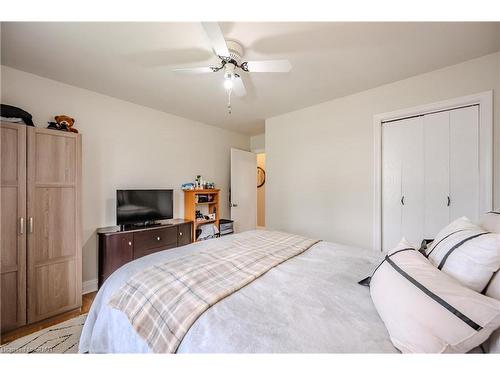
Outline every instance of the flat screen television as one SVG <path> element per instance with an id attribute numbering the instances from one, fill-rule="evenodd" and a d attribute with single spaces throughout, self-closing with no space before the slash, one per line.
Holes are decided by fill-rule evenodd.
<path id="1" fill-rule="evenodd" d="M 160 220 L 169 219 L 173 218 L 173 190 L 164 189 L 162 190 L 117 190 L 116 201 L 117 225 L 143 225 Z"/>

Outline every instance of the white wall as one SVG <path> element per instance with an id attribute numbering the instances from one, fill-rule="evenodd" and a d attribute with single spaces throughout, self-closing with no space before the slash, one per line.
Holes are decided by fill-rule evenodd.
<path id="1" fill-rule="evenodd" d="M 494 89 L 494 199 L 496 208 L 500 206 L 500 102 L 498 93 L 500 88 L 500 54 L 497 53 L 425 74 L 272 118 L 266 120 L 266 162 L 268 175 L 266 185 L 266 226 L 271 229 L 279 229 L 332 241 L 371 248 L 373 231 L 372 225 L 373 213 L 373 115 Z"/>
<path id="2" fill-rule="evenodd" d="M 265 148 L 265 133 L 263 133 L 258 135 L 252 136 L 250 138 L 250 147 L 252 152 L 259 153 L 264 152 Z"/>
<path id="3" fill-rule="evenodd" d="M 94 280 L 97 276 L 97 243 L 95 233 L 96 228 L 115 224 L 115 189 L 120 188 L 175 188 L 174 217 L 183 217 L 183 199 L 180 183 L 192 181 L 197 174 L 201 174 L 206 180 L 214 181 L 221 190 L 221 217 L 229 217 L 228 195 L 231 146 L 249 151 L 250 137 L 165 113 L 6 67 L 1 66 L 1 102 L 21 107 L 32 114 L 36 125 L 43 127 L 57 114 L 66 114 L 76 119 L 75 127 L 82 133 L 83 163 L 83 214 L 83 281 Z"/>

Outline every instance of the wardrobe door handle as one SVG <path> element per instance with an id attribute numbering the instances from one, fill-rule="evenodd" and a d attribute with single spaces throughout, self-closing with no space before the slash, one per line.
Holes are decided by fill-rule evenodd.
<path id="1" fill-rule="evenodd" d="M 401 199 L 401 203 L 404 207 L 405 203 L 405 196 L 402 196 Z"/>
<path id="2" fill-rule="evenodd" d="M 33 233 L 33 228 L 34 230 L 33 225 L 33 217 L 30 217 L 29 220 L 29 233 Z"/>
<path id="3" fill-rule="evenodd" d="M 451 200 L 449 196 L 447 196 L 447 207 L 449 207 L 451 203 Z"/>
<path id="4" fill-rule="evenodd" d="M 21 217 L 19 223 L 19 232 L 21 235 L 24 234 L 24 219 L 25 218 Z"/>

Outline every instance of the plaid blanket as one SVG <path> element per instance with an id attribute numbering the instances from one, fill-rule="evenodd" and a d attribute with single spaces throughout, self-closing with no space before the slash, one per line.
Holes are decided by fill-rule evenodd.
<path id="1" fill-rule="evenodd" d="M 137 333 L 145 340 L 152 351 L 158 353 L 174 353 L 191 326 L 203 312 L 225 297 L 232 294 L 281 263 L 306 251 L 318 241 L 300 236 L 273 231 L 257 231 L 250 235 L 241 236 L 235 235 L 223 240 L 213 240 L 208 248 L 202 251 L 153 266 L 136 274 L 120 289 L 115 293 L 109 302 L 110 306 L 124 312 Z"/>

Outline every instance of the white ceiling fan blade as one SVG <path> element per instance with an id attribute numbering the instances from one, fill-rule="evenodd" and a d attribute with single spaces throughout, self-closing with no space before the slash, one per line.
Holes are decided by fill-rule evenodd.
<path id="1" fill-rule="evenodd" d="M 241 64 L 245 66 L 247 71 L 252 72 L 288 72 L 292 69 L 291 63 L 287 60 L 269 60 L 265 61 L 249 61 Z"/>
<path id="2" fill-rule="evenodd" d="M 246 90 L 242 79 L 240 78 L 242 77 L 237 77 L 233 79 L 233 91 L 236 96 L 241 97 L 245 96 L 246 94 Z"/>
<path id="3" fill-rule="evenodd" d="M 176 73 L 183 74 L 195 74 L 212 73 L 213 71 L 214 70 L 210 67 L 194 67 L 192 68 L 181 68 L 173 69 L 172 71 Z"/>
<path id="4" fill-rule="evenodd" d="M 219 25 L 217 22 L 202 22 L 202 25 L 212 45 L 214 51 L 218 56 L 225 57 L 231 57 L 223 35 Z"/>

